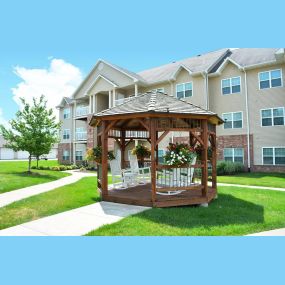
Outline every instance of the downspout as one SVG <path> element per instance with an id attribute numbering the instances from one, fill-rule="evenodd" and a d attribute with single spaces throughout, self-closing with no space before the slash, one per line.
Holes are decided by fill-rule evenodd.
<path id="1" fill-rule="evenodd" d="M 251 162 L 250 145 L 250 129 L 249 116 L 249 112 L 248 95 L 248 91 L 247 78 L 247 74 L 245 68 L 243 68 L 243 71 L 245 75 L 245 96 L 246 110 L 247 128 L 247 147 L 248 165 L 248 172 L 252 171 L 251 170 Z"/>
<path id="2" fill-rule="evenodd" d="M 208 74 L 207 72 L 203 72 L 202 75 L 205 80 L 205 85 L 204 83 L 205 91 L 205 97 L 206 105 L 206 109 L 209 110 L 209 98 L 208 83 Z"/>

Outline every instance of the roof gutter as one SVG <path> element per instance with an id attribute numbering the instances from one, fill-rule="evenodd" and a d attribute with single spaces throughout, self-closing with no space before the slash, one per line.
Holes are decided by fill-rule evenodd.
<path id="1" fill-rule="evenodd" d="M 247 74 L 245 68 L 243 68 L 242 71 L 244 72 L 245 78 L 245 97 L 246 111 L 247 129 L 247 157 L 248 163 L 247 161 L 248 167 L 248 172 L 250 172 L 251 166 L 251 161 L 250 144 L 250 130 L 249 113 L 248 95 Z"/>

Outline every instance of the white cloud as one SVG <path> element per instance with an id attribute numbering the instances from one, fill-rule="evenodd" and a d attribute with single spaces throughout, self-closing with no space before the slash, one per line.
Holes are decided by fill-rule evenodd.
<path id="1" fill-rule="evenodd" d="M 8 127 L 8 122 L 4 117 L 4 115 L 2 110 L 0 107 L 0 125 L 5 125 L 3 126 Z"/>
<path id="2" fill-rule="evenodd" d="M 18 66 L 14 68 L 15 74 L 23 80 L 14 88 L 12 88 L 13 98 L 16 103 L 21 107 L 20 97 L 24 97 L 27 102 L 32 102 L 33 97 L 39 98 L 41 95 L 45 95 L 48 102 L 48 107 L 53 108 L 56 115 L 59 113 L 54 109 L 60 102 L 63 96 L 70 97 L 82 80 L 82 74 L 79 68 L 61 59 L 52 58 L 50 61 L 50 67 L 46 69 L 30 69 Z"/>

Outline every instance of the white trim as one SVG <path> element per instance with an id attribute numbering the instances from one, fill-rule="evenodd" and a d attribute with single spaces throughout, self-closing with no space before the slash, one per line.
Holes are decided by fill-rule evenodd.
<path id="1" fill-rule="evenodd" d="M 170 81 L 172 78 L 172 80 L 176 80 L 177 76 L 182 69 L 184 69 L 190 74 L 188 75 L 193 75 L 193 72 L 183 64 L 180 64 L 176 70 L 175 73 L 174 71 L 170 77 Z"/>
<path id="2" fill-rule="evenodd" d="M 222 113 L 222 119 L 224 120 L 223 116 L 229 114 L 231 114 L 232 120 L 231 119 L 232 123 L 232 128 L 225 128 L 225 124 L 223 124 L 223 128 L 224 130 L 235 129 L 243 129 L 244 126 L 243 121 L 244 121 L 243 118 L 243 111 L 234 111 L 236 112 L 232 112 Z M 233 114 L 236 113 L 242 113 L 242 121 L 241 119 L 242 123 L 242 127 L 240 128 L 234 128 L 233 125 L 233 121 L 234 123 L 233 118 Z"/>
<path id="3" fill-rule="evenodd" d="M 99 74 L 88 89 L 87 88 L 86 94 L 88 94 L 90 90 L 94 87 L 96 83 L 100 78 L 106 81 L 114 87 L 118 87 L 118 85 L 117 85 L 113 82 L 104 76 L 100 74 Z"/>
<path id="4" fill-rule="evenodd" d="M 271 107 L 273 108 L 260 109 L 260 125 L 262 128 L 271 127 L 281 127 L 285 125 L 285 107 Z M 283 109 L 283 117 L 284 121 L 283 125 L 274 125 L 274 117 L 273 110 L 275 109 Z M 267 110 L 271 110 L 271 115 L 272 113 L 271 120 L 272 124 L 268 126 L 263 126 L 262 123 L 262 119 L 263 119 L 262 115 L 262 111 L 266 111 Z"/>
<path id="5" fill-rule="evenodd" d="M 276 164 L 275 160 L 276 158 L 275 153 L 275 149 L 278 148 L 284 148 L 285 150 L 285 146 L 265 146 L 267 147 L 262 147 L 262 165 L 267 166 L 285 166 L 285 163 L 284 165 L 282 164 Z M 264 160 L 263 149 L 267 149 L 265 148 L 272 148 L 273 150 L 273 164 L 264 164 Z"/>
<path id="6" fill-rule="evenodd" d="M 222 78 L 221 81 L 221 95 L 224 96 L 232 95 L 237 94 L 241 94 L 242 92 L 242 80 L 241 76 L 235 76 L 227 78 Z M 232 90 L 232 87 L 235 86 L 239 86 L 237 85 L 232 85 L 232 79 L 236 79 L 234 78 L 239 78 L 240 82 L 240 91 L 238 92 L 234 92 L 233 94 Z M 223 81 L 225 81 L 226 80 L 230 80 L 230 84 L 229 89 L 230 87 L 230 93 L 228 94 L 223 94 Z"/>
<path id="7" fill-rule="evenodd" d="M 177 86 L 180 85 L 184 85 L 184 91 L 183 91 L 184 93 L 184 97 L 183 98 L 179 98 L 181 99 L 192 98 L 194 95 L 194 88 L 193 81 L 189 81 L 191 82 L 187 82 L 177 83 L 175 87 L 175 98 L 179 99 L 177 96 Z M 191 84 L 192 88 L 191 91 L 192 89 L 192 95 L 189 97 L 185 97 L 185 85 L 187 84 Z"/>
<path id="8" fill-rule="evenodd" d="M 244 68 L 236 62 L 230 58 L 228 56 L 228 59 L 227 57 L 219 67 L 216 72 L 212 73 L 213 74 L 221 75 L 222 72 L 228 63 L 231 63 L 235 65 L 238 69 L 242 70 Z"/>
<path id="9" fill-rule="evenodd" d="M 275 69 L 263 71 L 258 72 L 258 85 L 260 86 L 258 86 L 260 91 L 269 89 L 278 88 L 282 88 L 283 86 L 283 72 L 282 68 L 277 68 L 279 69 Z M 280 71 L 281 75 L 280 80 L 281 78 L 281 86 L 278 86 L 272 87 L 272 83 L 271 80 L 272 82 L 271 72 L 275 72 L 273 71 Z M 260 74 L 263 73 L 269 73 L 269 82 L 270 86 L 267 88 L 262 88 L 261 90 L 260 85 Z M 264 81 L 266 80 L 261 80 Z"/>

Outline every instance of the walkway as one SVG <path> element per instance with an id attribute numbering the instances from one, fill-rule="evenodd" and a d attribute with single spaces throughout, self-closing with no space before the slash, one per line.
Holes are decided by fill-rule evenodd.
<path id="1" fill-rule="evenodd" d="M 276 188 L 272 187 L 258 186 L 243 185 L 237 184 L 220 183 L 217 183 L 218 186 L 225 186 L 238 187 L 245 188 L 258 189 L 269 190 L 280 191 L 284 191 L 285 193 L 285 188 Z M 210 183 L 209 185 L 211 185 Z"/>
<path id="2" fill-rule="evenodd" d="M 31 186 L 16 190 L 11 191 L 6 193 L 0 194 L 0 207 L 3 207 L 16 201 L 32 196 L 53 190 L 60 187 L 73 183 L 77 182 L 79 180 L 84 177 L 95 176 L 97 174 L 81 172 L 77 170 L 72 170 L 70 171 L 66 171 L 66 172 L 71 174 L 71 175 L 54 181 Z"/>
<path id="3" fill-rule="evenodd" d="M 281 228 L 283 229 L 277 229 L 263 232 L 247 235 L 250 236 L 285 236 L 285 228 Z"/>
<path id="4" fill-rule="evenodd" d="M 104 202 L 97 203 L 61 213 L 43 218 L 6 229 L 0 231 L 0 236 L 80 236 L 85 234 L 104 225 L 113 223 L 118 221 L 125 217 L 150 209 L 146 207 Z"/>

